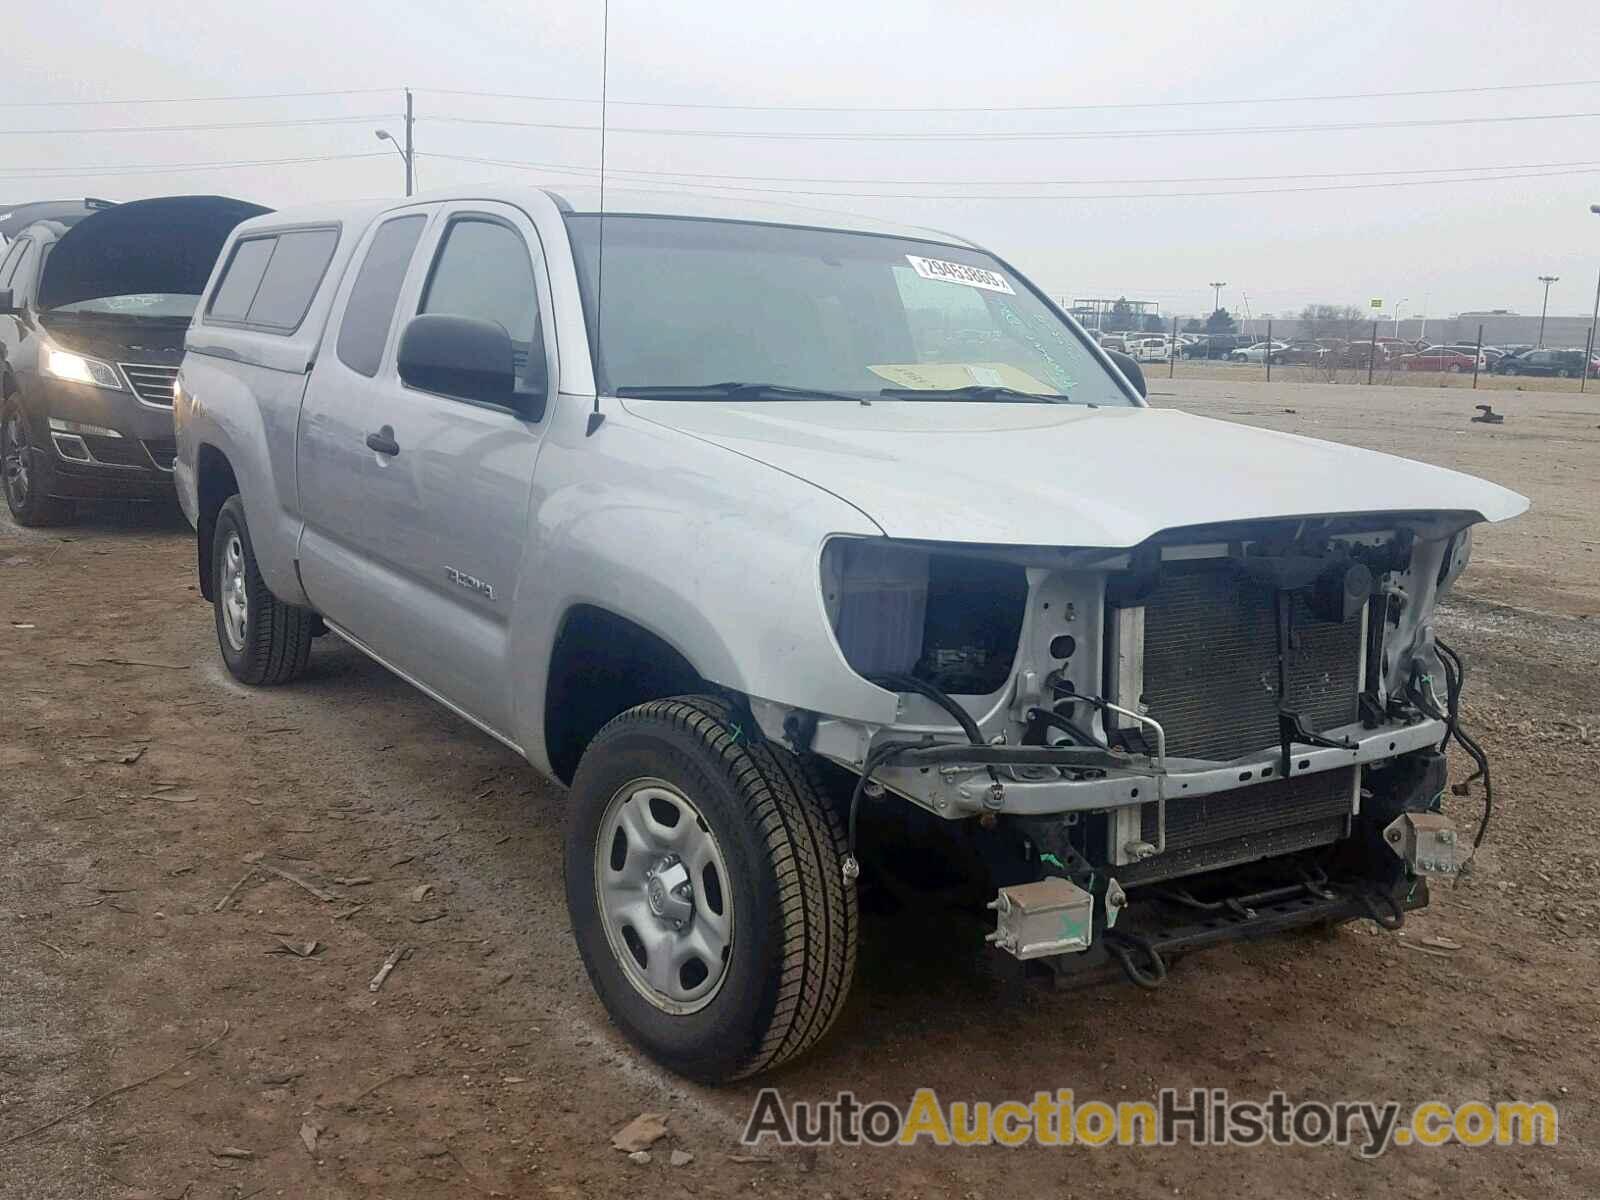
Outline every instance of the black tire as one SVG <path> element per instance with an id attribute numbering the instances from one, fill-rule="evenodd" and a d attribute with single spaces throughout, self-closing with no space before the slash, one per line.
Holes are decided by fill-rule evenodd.
<path id="1" fill-rule="evenodd" d="M 17 524 L 29 527 L 47 527 L 70 523 L 77 516 L 74 502 L 48 495 L 53 482 L 48 449 L 42 452 L 33 446 L 29 423 L 16 398 L 12 395 L 0 405 L 0 491 L 4 491 L 7 507 Z"/>
<path id="2" fill-rule="evenodd" d="M 828 1031 L 845 1003 L 854 971 L 858 919 L 855 889 L 841 873 L 846 847 L 841 821 L 797 759 L 782 748 L 749 740 L 724 701 L 700 695 L 645 703 L 619 715 L 595 737 L 578 766 L 572 789 L 565 869 L 567 900 L 575 938 L 591 981 L 614 1023 L 650 1056 L 675 1072 L 705 1082 L 724 1082 L 774 1068 L 808 1050 Z M 614 800 L 643 780 L 665 781 L 691 800 L 727 865 L 733 932 L 720 983 L 705 1005 L 692 1012 L 670 1013 L 651 1001 L 629 975 L 607 934 L 597 883 L 597 843 Z"/>
<path id="3" fill-rule="evenodd" d="M 212 551 L 212 581 L 214 615 L 219 648 L 231 675 L 249 685 L 275 685 L 289 682 L 305 671 L 318 621 L 315 612 L 282 602 L 271 593 L 262 579 L 253 550 L 241 498 L 236 494 L 224 503 L 216 518 Z M 229 599 L 243 593 L 242 629 L 230 629 Z M 229 550 L 237 537 L 241 570 L 236 588 L 229 565 Z"/>

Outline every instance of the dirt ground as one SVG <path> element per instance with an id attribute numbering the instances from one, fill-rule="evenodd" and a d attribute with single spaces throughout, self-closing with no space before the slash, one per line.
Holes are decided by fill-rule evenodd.
<path id="1" fill-rule="evenodd" d="M 662 1074 L 614 1035 L 587 984 L 569 936 L 559 883 L 563 797 L 502 748 L 332 638 L 319 643 L 309 678 L 281 691 L 236 687 L 219 665 L 210 611 L 194 590 L 192 535 L 173 513 L 107 510 L 64 532 L 0 528 L 0 798 L 0 1195 L 9 1200 L 157 1197 L 411 1198 L 798 1195 L 848 1197 L 1592 1197 L 1600 1193 L 1596 1095 L 1600 825 L 1594 803 L 1600 692 L 1600 397 L 1485 391 L 1506 425 L 1469 425 L 1470 399 L 1455 392 L 1158 378 L 1154 401 L 1238 421 L 1361 444 L 1480 473 L 1531 495 L 1534 513 L 1479 537 L 1475 562 L 1439 625 L 1470 660 L 1465 717 L 1494 758 L 1497 814 L 1471 874 L 1393 936 L 1364 921 L 1327 935 L 1286 937 L 1194 955 L 1155 993 L 1117 984 L 1064 995 L 1018 988 L 935 907 L 868 915 L 854 998 L 824 1047 L 770 1080 L 792 1098 L 855 1094 L 903 1105 L 920 1085 L 951 1099 L 1006 1099 L 1071 1086 L 1080 1099 L 1147 1099 L 1163 1086 L 1228 1088 L 1236 1098 L 1447 1100 L 1551 1099 L 1562 1111 L 1558 1147 L 1397 1149 L 1373 1162 L 1350 1150 L 1197 1148 L 743 1151 L 736 1140 L 759 1084 L 706 1090 Z M 643 1166 L 610 1148 L 609 1135 L 643 1110 L 665 1114 L 670 1132 Z M 368 986 L 387 954 L 410 947 L 379 992 Z M 1476 822 L 1477 794 L 1446 801 L 1461 822 Z M 252 869 L 256 853 L 296 879 Z M 1421 938 L 1451 938 L 1461 950 L 1429 950 Z"/>

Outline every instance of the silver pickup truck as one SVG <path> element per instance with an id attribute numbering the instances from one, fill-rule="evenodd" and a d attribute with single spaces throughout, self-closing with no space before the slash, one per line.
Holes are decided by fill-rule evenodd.
<path id="1" fill-rule="evenodd" d="M 1369 916 L 1392 928 L 1467 857 L 1441 807 L 1445 745 L 1458 730 L 1462 664 L 1433 634 L 1434 603 L 1467 565 L 1471 526 L 1521 513 L 1525 499 L 1488 482 L 1385 455 L 1153 409 L 1084 331 L 1007 262 L 960 238 L 846 218 L 615 192 L 605 210 L 568 192 L 506 189 L 279 212 L 242 223 L 226 245 L 190 329 L 175 396 L 176 476 L 226 666 L 250 685 L 295 679 L 324 631 L 346 640 L 571 789 L 565 875 L 574 938 L 613 1020 L 657 1060 L 698 1079 L 725 1080 L 777 1066 L 818 1042 L 843 1007 L 855 964 L 859 889 L 969 884 L 972 919 L 926 907 L 1024 972 L 1059 982 L 1116 971 L 1155 987 L 1174 956 L 1223 939 Z"/>

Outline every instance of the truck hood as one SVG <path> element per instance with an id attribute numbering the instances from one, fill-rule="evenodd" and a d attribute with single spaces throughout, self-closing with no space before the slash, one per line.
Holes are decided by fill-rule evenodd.
<path id="1" fill-rule="evenodd" d="M 199 295 L 203 290 L 222 247 L 235 224 L 269 210 L 258 205 L 220 196 L 174 196 L 124 203 L 96 212 L 73 225 L 55 244 L 40 282 L 38 303 L 41 310 L 102 297 L 142 294 Z"/>
<path id="2" fill-rule="evenodd" d="M 1161 409 L 925 402 L 697 402 L 627 399 L 623 404 L 633 415 L 718 445 L 825 489 L 858 508 L 893 538 L 1012 545 L 1131 547 L 1166 529 L 1245 520 L 1401 511 L 1465 513 L 1472 520 L 1506 520 L 1528 508 L 1526 497 L 1474 477 L 1378 452 Z"/>

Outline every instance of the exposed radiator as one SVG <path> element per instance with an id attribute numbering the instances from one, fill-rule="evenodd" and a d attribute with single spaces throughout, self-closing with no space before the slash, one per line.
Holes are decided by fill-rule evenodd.
<path id="1" fill-rule="evenodd" d="M 1164 726 L 1168 754 L 1225 761 L 1278 745 L 1278 649 L 1274 592 L 1245 578 L 1224 560 L 1165 563 L 1158 589 L 1145 602 L 1142 695 L 1150 715 Z M 1300 714 L 1313 729 L 1328 729 L 1356 721 L 1363 649 L 1360 617 L 1339 624 L 1316 620 L 1298 594 L 1293 600 L 1291 665 L 1285 707 Z"/>
<path id="2" fill-rule="evenodd" d="M 1154 858 L 1115 868 L 1116 878 L 1126 886 L 1230 866 L 1328 844 L 1346 835 L 1353 811 L 1356 766 L 1282 780 L 1276 780 L 1201 797 L 1168 799 L 1166 852 Z M 1156 805 L 1146 804 L 1142 809 L 1143 837 L 1152 843 L 1156 835 Z"/>

